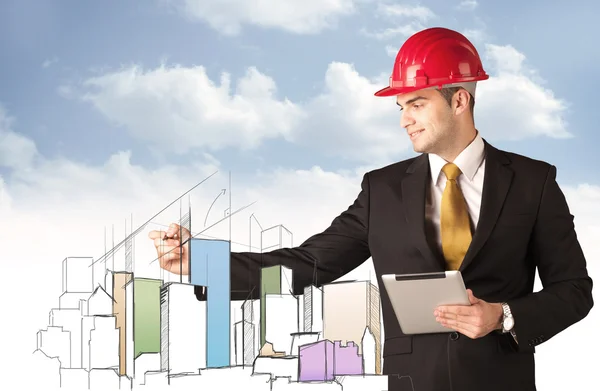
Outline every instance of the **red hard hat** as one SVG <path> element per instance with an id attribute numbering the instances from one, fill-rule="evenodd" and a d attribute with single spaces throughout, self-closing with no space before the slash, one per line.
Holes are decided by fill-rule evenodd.
<path id="1" fill-rule="evenodd" d="M 383 97 L 402 94 L 425 88 L 437 86 L 440 88 L 444 85 L 459 83 L 472 82 L 489 79 L 489 75 L 484 71 L 479 55 L 473 44 L 463 35 L 455 31 L 445 28 L 436 27 L 423 30 L 412 35 L 401 47 L 396 57 L 389 86 L 376 92 L 375 96 Z"/>

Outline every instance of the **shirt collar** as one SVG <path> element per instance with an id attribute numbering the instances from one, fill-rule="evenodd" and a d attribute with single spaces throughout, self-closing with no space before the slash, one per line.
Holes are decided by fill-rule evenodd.
<path id="1" fill-rule="evenodd" d="M 478 131 L 475 139 L 457 156 L 453 163 L 457 165 L 465 177 L 470 181 L 472 181 L 483 160 L 484 154 L 484 143 Z M 447 161 L 437 155 L 429 154 L 428 157 L 429 159 L 431 175 L 433 182 L 437 184 L 440 174 L 444 174 L 440 171 L 447 162 Z"/>

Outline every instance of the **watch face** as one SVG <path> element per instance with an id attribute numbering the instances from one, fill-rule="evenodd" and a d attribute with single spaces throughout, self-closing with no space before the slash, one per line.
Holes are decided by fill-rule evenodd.
<path id="1" fill-rule="evenodd" d="M 514 320 L 512 318 L 508 317 L 509 318 L 504 319 L 503 326 L 505 330 L 511 330 L 514 324 Z"/>

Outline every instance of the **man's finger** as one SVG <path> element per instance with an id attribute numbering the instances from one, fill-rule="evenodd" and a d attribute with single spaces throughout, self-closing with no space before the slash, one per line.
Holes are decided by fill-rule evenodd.
<path id="1" fill-rule="evenodd" d="M 180 229 L 179 225 L 175 223 L 171 223 L 168 230 L 167 231 L 167 235 L 170 237 L 177 233 L 179 233 Z"/>
<path id="2" fill-rule="evenodd" d="M 175 274 L 179 274 L 181 267 L 181 262 L 177 261 L 170 261 L 170 262 L 167 267 L 167 270 L 172 273 Z"/>
<path id="3" fill-rule="evenodd" d="M 164 240 L 162 239 L 164 238 L 160 237 L 154 239 L 154 245 L 158 248 L 160 248 L 175 247 L 180 245 L 180 241 L 176 239 L 168 239 Z"/>
<path id="4" fill-rule="evenodd" d="M 468 297 L 470 301 L 471 304 L 477 304 L 480 300 L 474 296 L 474 295 L 471 289 L 467 289 Z"/>
<path id="5" fill-rule="evenodd" d="M 443 325 L 458 332 L 471 338 L 475 338 L 482 335 L 482 329 L 472 324 L 458 320 L 444 319 L 439 318 L 438 322 Z"/>
<path id="6" fill-rule="evenodd" d="M 480 322 L 480 318 L 476 315 L 460 315 L 452 313 L 439 313 L 436 317 L 437 320 L 440 321 L 456 322 L 466 324 L 471 324 L 477 326 Z"/>
<path id="7" fill-rule="evenodd" d="M 437 317 L 436 320 L 440 323 L 448 327 L 458 327 L 464 330 L 474 331 L 478 329 L 474 318 L 468 318 L 470 319 L 461 318 Z"/>
<path id="8" fill-rule="evenodd" d="M 148 237 L 151 239 L 161 238 L 164 236 L 165 232 L 160 230 L 153 230 L 148 233 Z"/>
<path id="9" fill-rule="evenodd" d="M 160 253 L 163 257 L 168 255 L 171 259 L 173 256 L 180 257 L 183 251 L 182 247 L 178 246 L 161 246 L 162 247 L 159 247 Z"/>
<path id="10" fill-rule="evenodd" d="M 164 268 L 168 270 L 170 263 L 174 263 L 178 265 L 181 261 L 181 259 L 180 255 L 178 251 L 171 251 L 161 255 L 159 258 L 159 264 Z"/>
<path id="11" fill-rule="evenodd" d="M 159 256 L 158 257 L 159 264 L 164 268 L 170 262 L 180 262 L 182 258 L 181 254 L 179 249 L 175 249 L 169 251 L 161 252 Z"/>
<path id="12" fill-rule="evenodd" d="M 179 272 L 181 263 L 179 260 L 161 260 L 161 267 L 166 270 L 172 272 Z"/>
<path id="13" fill-rule="evenodd" d="M 450 314 L 470 316 L 475 312 L 475 307 L 471 306 L 453 305 L 449 306 L 442 306 L 438 307 L 435 312 L 437 316 L 438 313 L 444 314 L 446 313 Z"/>

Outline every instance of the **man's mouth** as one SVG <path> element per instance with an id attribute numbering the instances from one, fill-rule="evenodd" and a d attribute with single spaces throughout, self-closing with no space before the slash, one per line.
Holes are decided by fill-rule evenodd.
<path id="1" fill-rule="evenodd" d="M 414 139 L 418 137 L 424 130 L 425 129 L 421 129 L 421 130 L 414 131 L 409 133 L 409 135 L 410 139 Z"/>

